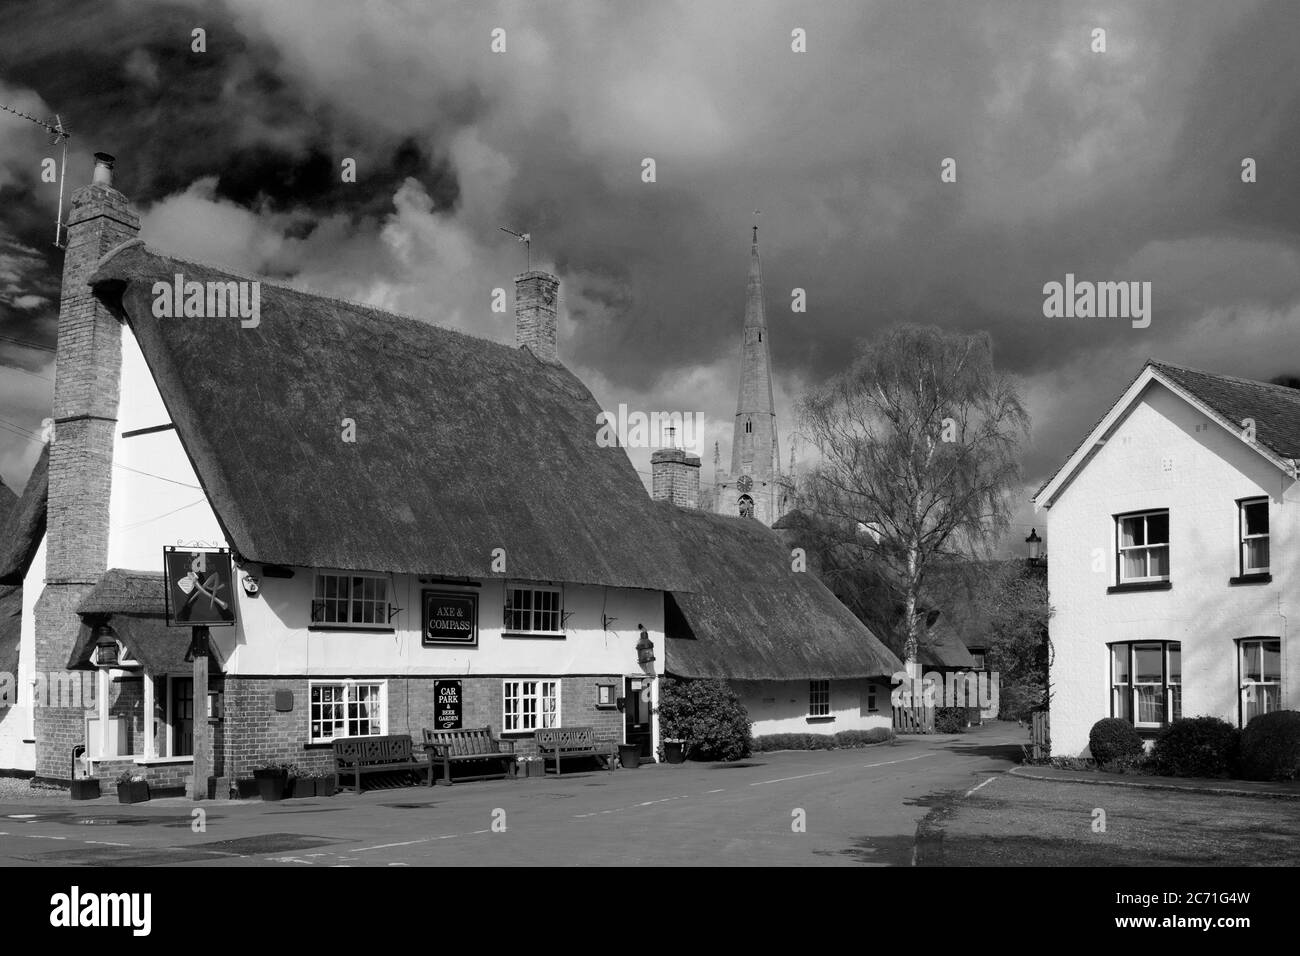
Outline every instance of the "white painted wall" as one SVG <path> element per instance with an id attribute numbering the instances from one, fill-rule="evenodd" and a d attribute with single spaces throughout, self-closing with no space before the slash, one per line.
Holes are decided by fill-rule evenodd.
<path id="1" fill-rule="evenodd" d="M 1091 725 L 1110 714 L 1108 642 L 1159 639 L 1182 641 L 1183 717 L 1212 715 L 1238 724 L 1236 638 L 1257 636 L 1282 638 L 1283 708 L 1299 707 L 1300 659 L 1290 645 L 1287 620 L 1300 612 L 1295 600 L 1300 556 L 1300 486 L 1240 440 L 1158 383 L 1151 386 L 1092 459 L 1079 472 L 1048 511 L 1049 591 L 1054 614 L 1049 624 L 1055 655 L 1052 667 L 1051 735 L 1053 755 L 1078 755 L 1086 749 Z M 1170 591 L 1107 594 L 1107 588 L 1115 583 L 1115 515 L 1150 508 L 1170 509 Z M 1238 574 L 1236 498 L 1269 495 L 1272 583 L 1232 587 L 1227 581 Z M 1094 549 L 1102 553 L 1102 571 L 1093 571 Z"/>
<path id="2" fill-rule="evenodd" d="M 890 687 L 878 683 L 876 691 L 877 712 L 868 710 L 868 691 L 871 681 L 861 680 L 831 680 L 830 685 L 830 718 L 809 718 L 809 684 L 808 680 L 790 681 L 730 681 L 731 685 L 740 697 L 752 720 L 752 732 L 754 737 L 782 733 L 803 733 L 831 735 L 845 730 L 866 730 L 874 727 L 889 728 L 892 724 L 890 705 Z"/>
<path id="3" fill-rule="evenodd" d="M 477 588 L 438 583 L 422 585 L 414 575 L 389 574 L 390 603 L 403 609 L 393 616 L 391 633 L 368 633 L 343 629 L 309 630 L 315 571 L 296 567 L 292 579 L 261 577 L 261 591 L 252 598 L 239 589 L 236 626 L 211 629 L 213 637 L 227 664 L 227 673 L 258 676 L 319 675 L 436 675 L 441 676 L 606 674 L 643 675 L 635 649 L 640 634 L 637 624 L 644 625 L 654 645 L 657 672 L 663 671 L 663 592 L 564 584 L 563 608 L 570 614 L 564 638 L 507 636 L 503 632 L 505 580 L 481 579 Z M 427 589 L 473 593 L 479 596 L 479 647 L 421 646 L 421 592 Z M 615 620 L 608 632 L 602 628 L 602 612 Z"/>
<path id="4" fill-rule="evenodd" d="M 15 705 L 6 709 L 0 708 L 0 769 L 29 771 L 35 769 L 33 686 L 35 678 L 35 635 L 34 612 L 36 604 L 43 590 L 46 561 L 46 540 L 43 536 L 23 583 L 18 673 L 14 675 L 15 685 L 12 689 Z"/>
<path id="5" fill-rule="evenodd" d="M 111 496 L 108 568 L 161 571 L 163 546 L 199 541 L 220 546 L 227 544 L 174 429 L 123 439 L 122 433 L 172 422 L 129 325 L 122 325 L 121 394 L 115 438 Z"/>

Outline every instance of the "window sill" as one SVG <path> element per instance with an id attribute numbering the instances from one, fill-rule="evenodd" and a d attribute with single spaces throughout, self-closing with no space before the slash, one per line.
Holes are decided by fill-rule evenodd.
<path id="1" fill-rule="evenodd" d="M 811 723 L 829 723 L 834 722 L 836 718 L 832 715 L 805 715 L 806 722 Z"/>
<path id="2" fill-rule="evenodd" d="M 1172 589 L 1172 582 L 1167 581 L 1138 582 L 1118 584 L 1107 588 L 1107 594 L 1140 592 L 1145 591 L 1160 591 Z"/>
<path id="3" fill-rule="evenodd" d="M 150 758 L 141 756 L 133 758 L 135 764 L 143 766 L 148 766 L 193 763 L 193 755 L 186 755 L 177 757 L 152 757 Z"/>
<path id="4" fill-rule="evenodd" d="M 555 639 L 563 639 L 567 637 L 567 632 L 560 631 L 556 632 L 542 631 L 522 631 L 504 630 L 501 632 L 503 637 L 532 638 Z"/>
<path id="5" fill-rule="evenodd" d="M 1261 572 L 1240 575 L 1229 579 L 1229 585 L 1233 586 L 1259 584 L 1264 584 L 1272 582 L 1272 576 L 1270 572 Z"/>
<path id="6" fill-rule="evenodd" d="M 396 632 L 396 628 L 384 626 L 370 626 L 338 624 L 312 624 L 306 629 L 310 632 L 359 633 L 383 633 L 392 634 Z"/>

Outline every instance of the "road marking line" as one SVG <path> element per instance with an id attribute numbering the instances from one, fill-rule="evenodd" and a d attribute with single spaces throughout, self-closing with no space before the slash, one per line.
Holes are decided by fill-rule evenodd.
<path id="1" fill-rule="evenodd" d="M 125 843 L 121 843 L 104 841 L 97 841 L 87 840 L 83 842 L 92 845 L 101 845 L 117 847 L 129 847 L 130 845 Z"/>
<path id="2" fill-rule="evenodd" d="M 933 752 L 902 759 L 887 761 L 865 765 L 863 765 L 862 769 L 870 768 L 894 764 L 916 760 L 934 756 Z"/>
<path id="3" fill-rule="evenodd" d="M 706 795 L 713 794 L 725 791 L 725 788 L 722 788 L 713 790 L 706 791 Z"/>
<path id="4" fill-rule="evenodd" d="M 990 777 L 983 782 L 972 788 L 965 793 L 964 798 L 972 795 L 972 794 L 988 784 L 994 781 L 997 777 Z"/>
<path id="5" fill-rule="evenodd" d="M 783 782 L 828 774 L 834 772 L 833 770 L 825 770 L 796 776 L 752 783 L 748 786 L 755 786 L 779 782 Z"/>
<path id="6" fill-rule="evenodd" d="M 37 816 L 36 814 L 9 814 L 7 818 L 14 819 L 29 819 L 33 818 Z"/>
<path id="7" fill-rule="evenodd" d="M 397 847 L 413 845 L 428 842 L 431 838 L 426 838 L 414 840 L 367 847 L 363 848 L 359 848 L 352 852 L 365 852 L 371 850 L 383 849 Z"/>
<path id="8" fill-rule="evenodd" d="M 38 839 L 64 840 L 68 837 L 60 836 L 52 836 L 46 835 L 30 834 L 27 838 Z"/>

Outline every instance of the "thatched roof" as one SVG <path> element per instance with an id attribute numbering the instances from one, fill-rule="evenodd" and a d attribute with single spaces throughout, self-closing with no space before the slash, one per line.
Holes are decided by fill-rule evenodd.
<path id="1" fill-rule="evenodd" d="M 3 527 L 6 519 L 11 508 L 18 501 L 18 495 L 14 492 L 0 479 L 0 527 Z"/>
<path id="2" fill-rule="evenodd" d="M 522 350 L 353 304 L 262 283 L 259 325 L 245 329 L 237 318 L 155 318 L 152 309 L 155 280 L 239 281 L 207 266 L 158 256 L 135 244 L 107 256 L 91 281 L 97 295 L 129 322 L 209 501 L 232 548 L 246 559 L 274 564 L 478 577 L 490 574 L 494 549 L 505 549 L 507 574 L 513 579 L 548 580 L 664 590 L 688 586 L 670 537 L 655 514 L 625 450 L 596 445 L 598 404 L 574 373 Z M 355 443 L 342 440 L 344 418 L 355 422 Z"/>
<path id="3" fill-rule="evenodd" d="M 7 516 L 0 524 L 0 584 L 21 585 L 45 531 L 49 447 L 48 443 L 42 450 L 25 486 L 22 496 L 9 508 Z"/>
<path id="4" fill-rule="evenodd" d="M 812 573 L 791 571 L 791 554 L 775 533 L 756 520 L 678 508 L 667 502 L 655 502 L 664 524 L 672 529 L 696 586 L 691 593 L 675 592 L 666 599 L 666 671 L 678 677 L 765 680 L 885 677 L 903 669 L 903 664 Z"/>
<path id="5" fill-rule="evenodd" d="M 140 662 L 145 672 L 154 675 L 188 675 L 192 673 L 192 664 L 185 660 L 193 632 L 187 627 L 167 627 L 165 616 L 165 586 L 163 573 L 109 568 L 78 606 L 77 613 L 82 616 L 83 622 L 68 662 L 69 669 L 93 669 L 92 656 L 96 642 L 94 635 L 95 626 L 102 622 L 110 626 L 130 657 Z M 220 671 L 221 663 L 210 644 L 210 662 Z"/>
<path id="6" fill-rule="evenodd" d="M 22 602 L 22 587 L 0 586 L 0 673 L 18 674 Z"/>

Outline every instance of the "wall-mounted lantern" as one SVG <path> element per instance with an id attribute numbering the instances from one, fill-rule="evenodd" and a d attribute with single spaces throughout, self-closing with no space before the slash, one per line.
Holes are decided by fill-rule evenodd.
<path id="1" fill-rule="evenodd" d="M 636 647 L 638 658 L 638 663 L 644 665 L 653 664 L 655 661 L 654 649 L 653 644 L 646 630 L 643 625 L 639 625 L 640 629 L 640 637 L 637 643 Z"/>
<path id="2" fill-rule="evenodd" d="M 95 630 L 96 647 L 95 654 L 95 662 L 98 667 L 115 667 L 119 660 L 119 646 L 113 630 L 108 625 L 99 625 Z"/>
<path id="3" fill-rule="evenodd" d="M 248 572 L 244 572 L 242 576 L 242 586 L 246 593 L 250 596 L 256 595 L 260 590 L 260 585 L 258 579 Z"/>
<path id="4" fill-rule="evenodd" d="M 1028 557 L 1030 562 L 1034 563 L 1039 560 L 1041 552 L 1041 543 L 1042 539 L 1036 534 L 1036 528 L 1031 528 L 1031 534 L 1024 540 L 1028 546 Z"/>

